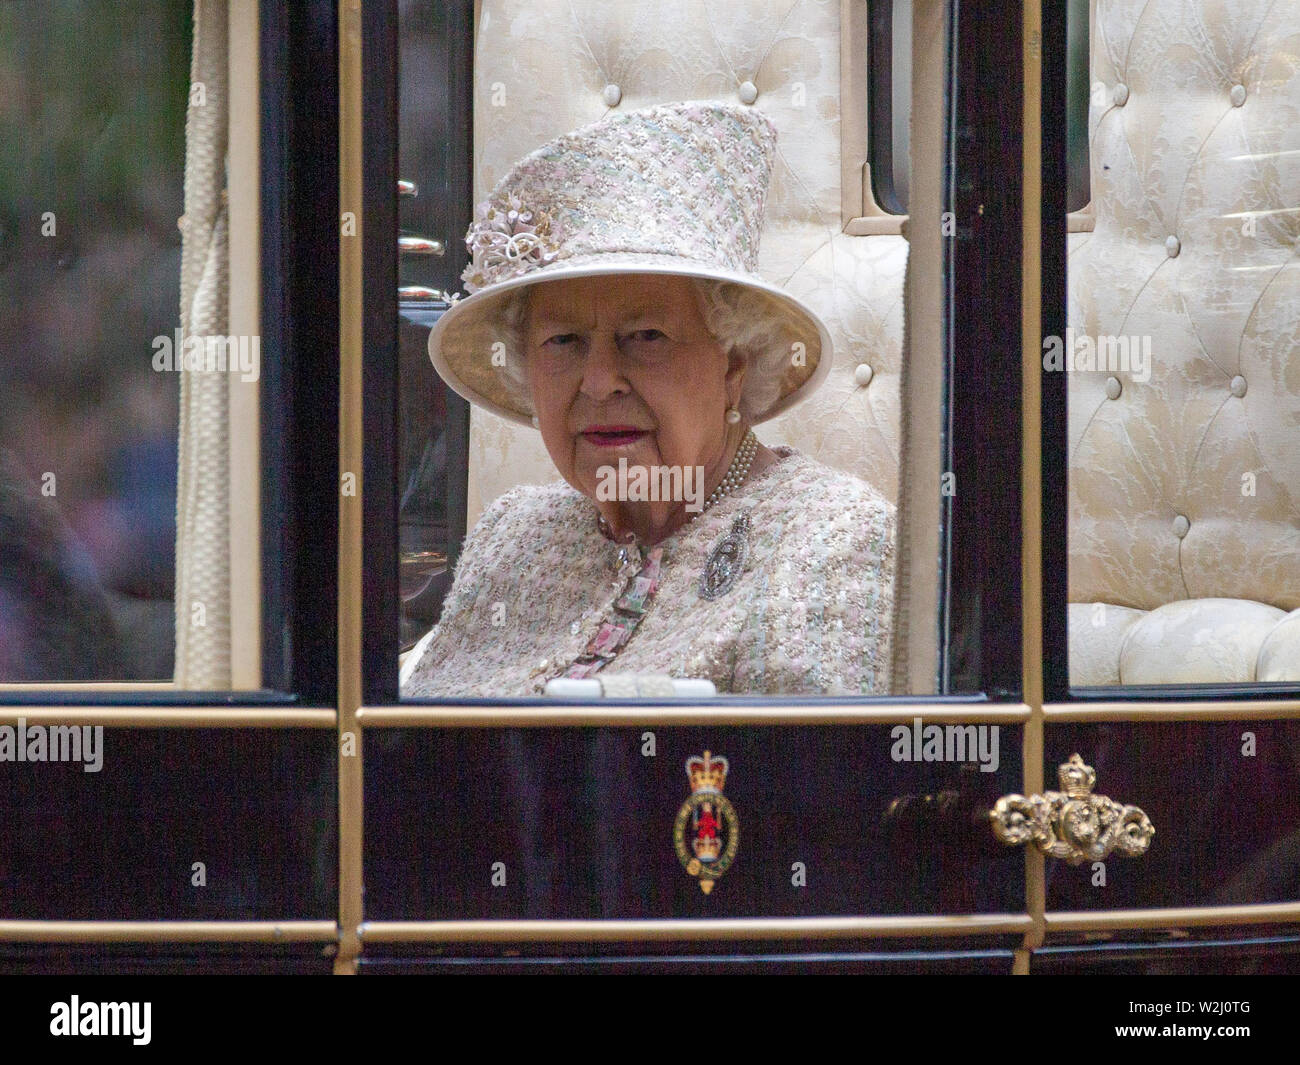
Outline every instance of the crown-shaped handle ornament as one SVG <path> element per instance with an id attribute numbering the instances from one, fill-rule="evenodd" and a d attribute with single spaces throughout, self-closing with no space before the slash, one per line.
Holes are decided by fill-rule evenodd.
<path id="1" fill-rule="evenodd" d="M 1086 861 L 1100 861 L 1114 852 L 1126 857 L 1139 857 L 1145 853 L 1156 831 L 1143 809 L 1092 793 L 1097 773 L 1076 753 L 1057 771 L 1062 790 L 1027 796 L 1013 794 L 999 798 L 990 813 L 993 832 L 998 839 L 1010 846 L 1032 843 L 1044 853 L 1076 865 Z"/>

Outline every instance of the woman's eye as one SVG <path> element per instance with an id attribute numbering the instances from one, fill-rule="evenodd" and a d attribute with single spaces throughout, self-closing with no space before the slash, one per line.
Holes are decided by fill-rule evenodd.
<path id="1" fill-rule="evenodd" d="M 628 339 L 637 342 L 651 342 L 666 339 L 666 334 L 657 329 L 651 328 L 634 331 L 628 335 Z"/>
<path id="2" fill-rule="evenodd" d="M 577 342 L 579 336 L 575 333 L 567 333 L 565 334 L 557 334 L 550 337 L 544 342 L 547 345 L 563 346 Z"/>

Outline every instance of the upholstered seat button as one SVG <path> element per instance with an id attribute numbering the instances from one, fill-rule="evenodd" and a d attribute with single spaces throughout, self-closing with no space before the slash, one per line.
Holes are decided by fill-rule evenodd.
<path id="1" fill-rule="evenodd" d="M 1229 94 L 1231 102 L 1235 107 L 1240 107 L 1244 105 L 1247 97 L 1247 91 L 1244 85 L 1240 84 L 1236 84 L 1232 86 Z"/>
<path id="2" fill-rule="evenodd" d="M 866 387 L 873 378 L 874 372 L 871 366 L 865 363 L 861 363 L 855 368 L 854 375 L 855 383 L 860 387 Z"/>
<path id="3" fill-rule="evenodd" d="M 1122 385 L 1119 379 L 1113 375 L 1107 378 L 1104 386 L 1107 397 L 1112 400 L 1118 399 L 1122 391 Z"/>
<path id="4" fill-rule="evenodd" d="M 1125 106 L 1129 98 L 1129 89 L 1127 85 L 1123 83 L 1118 83 L 1113 90 L 1112 98 L 1115 105 L 1121 107 Z"/>
<path id="5" fill-rule="evenodd" d="M 753 82 L 747 80 L 739 86 L 739 97 L 742 103 L 749 105 L 753 104 L 756 100 L 758 96 L 758 90 Z"/>
<path id="6" fill-rule="evenodd" d="M 1184 538 L 1187 534 L 1190 528 L 1190 521 L 1185 515 L 1177 515 L 1173 522 L 1173 529 L 1174 535 L 1180 539 Z"/>
<path id="7" fill-rule="evenodd" d="M 1238 375 L 1233 377 L 1230 383 L 1230 390 L 1233 396 L 1240 398 L 1244 397 L 1247 391 L 1247 382 L 1243 376 Z"/>
<path id="8" fill-rule="evenodd" d="M 621 102 L 621 89 L 618 85 L 610 83 L 606 85 L 603 91 L 603 99 L 607 107 L 615 107 Z"/>
<path id="9" fill-rule="evenodd" d="M 1181 249 L 1181 243 L 1178 237 L 1174 235 L 1171 235 L 1166 238 L 1165 245 L 1167 256 L 1171 258 L 1177 257 L 1180 253 Z"/>

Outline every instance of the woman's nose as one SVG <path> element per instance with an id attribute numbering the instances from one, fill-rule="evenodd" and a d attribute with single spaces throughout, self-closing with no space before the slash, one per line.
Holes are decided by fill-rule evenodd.
<path id="1" fill-rule="evenodd" d="M 583 372 L 581 391 L 594 401 L 599 402 L 613 395 L 623 394 L 630 391 L 630 386 L 623 375 L 621 354 L 616 339 L 613 335 L 602 335 L 594 334 L 589 338 Z"/>

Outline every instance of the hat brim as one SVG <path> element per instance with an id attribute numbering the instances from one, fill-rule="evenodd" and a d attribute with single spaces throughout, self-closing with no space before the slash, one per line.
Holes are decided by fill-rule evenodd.
<path id="1" fill-rule="evenodd" d="M 801 360 L 794 360 L 782 381 L 779 398 L 752 420 L 755 425 L 779 415 L 811 395 L 825 381 L 832 363 L 833 345 L 825 324 L 810 308 L 786 291 L 749 273 L 725 270 L 709 263 L 696 264 L 677 256 L 630 253 L 606 253 L 579 261 L 563 261 L 500 282 L 453 303 L 439 318 L 428 337 L 428 349 L 433 366 L 451 389 L 470 402 L 513 422 L 532 426 L 533 410 L 517 405 L 492 359 L 493 345 L 501 341 L 497 328 L 498 316 L 508 298 L 533 285 L 568 279 L 635 274 L 678 276 L 730 282 L 761 292 L 771 298 L 777 311 L 787 315 L 798 333 L 809 339 Z"/>

